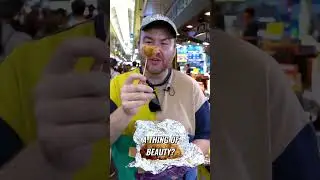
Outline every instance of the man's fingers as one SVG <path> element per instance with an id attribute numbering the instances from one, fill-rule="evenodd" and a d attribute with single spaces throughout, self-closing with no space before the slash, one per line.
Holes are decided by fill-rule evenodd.
<path id="1" fill-rule="evenodd" d="M 108 92 L 109 90 L 109 80 L 106 74 L 99 72 L 90 72 L 92 73 L 80 74 L 72 73 L 65 75 L 49 76 L 45 77 L 36 89 L 36 99 L 56 99 L 73 98 L 83 96 L 109 96 Z"/>
<path id="2" fill-rule="evenodd" d="M 44 103 L 38 102 L 36 110 L 36 115 L 38 120 L 42 121 L 44 122 L 39 122 L 40 125 L 44 123 L 45 124 L 66 124 L 83 123 L 106 122 L 107 118 L 107 108 L 106 99 L 102 98 L 76 98 L 74 99 L 69 99 L 56 101 L 52 101 L 49 103 Z"/>
<path id="3" fill-rule="evenodd" d="M 59 149 L 70 148 L 70 149 L 93 143 L 109 136 L 109 132 L 107 128 L 107 125 L 104 121 L 99 123 L 83 124 L 78 124 L 55 126 L 43 126 L 39 129 L 38 134 L 40 142 L 44 142 L 52 147 L 51 148 L 55 149 L 55 148 Z"/>
<path id="4" fill-rule="evenodd" d="M 146 104 L 148 102 L 146 101 L 125 101 L 127 102 L 123 102 L 122 106 L 127 109 L 131 109 L 138 108 Z"/>
<path id="5" fill-rule="evenodd" d="M 138 92 L 153 93 L 154 91 L 151 87 L 143 84 L 139 84 L 135 85 L 131 84 L 133 85 L 125 85 L 122 90 L 122 92 L 126 92 L 131 93 L 131 92 L 133 93 Z"/>
<path id="6" fill-rule="evenodd" d="M 144 81 L 142 82 L 146 81 L 146 77 L 140 74 L 136 73 L 132 74 L 126 79 L 126 80 L 124 84 L 125 85 L 129 85 L 134 84 L 132 83 L 136 80 Z"/>
<path id="7" fill-rule="evenodd" d="M 156 97 L 155 96 L 153 93 L 128 93 L 126 94 L 122 94 L 122 98 L 121 96 L 122 101 L 148 101 Z"/>
<path id="8" fill-rule="evenodd" d="M 94 67 L 96 68 L 103 64 L 108 58 L 108 49 L 105 43 L 99 39 L 93 38 L 75 38 L 73 39 L 69 39 L 61 44 L 53 55 L 53 57 L 45 69 L 45 74 L 63 74 L 71 72 L 74 70 L 74 67 L 79 58 L 84 57 L 93 57 L 95 60 Z"/>

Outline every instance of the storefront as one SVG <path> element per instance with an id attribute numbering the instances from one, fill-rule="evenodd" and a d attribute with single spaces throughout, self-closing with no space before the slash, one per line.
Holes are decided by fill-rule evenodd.
<path id="1" fill-rule="evenodd" d="M 190 43 L 185 43 L 181 45 L 177 45 L 177 59 L 178 67 L 179 65 L 181 71 L 185 71 L 185 64 L 189 64 L 192 70 L 192 74 L 196 75 L 201 74 L 207 74 L 210 67 L 210 57 L 205 53 L 204 48 L 202 45 L 194 43 L 188 42 Z"/>
<path id="2" fill-rule="evenodd" d="M 198 81 L 204 92 L 209 96 L 209 93 L 210 89 L 209 85 L 210 75 L 209 77 L 210 69 L 210 57 L 205 51 L 205 46 L 202 45 L 198 43 L 188 42 L 180 44 L 177 45 L 177 65 L 179 70 L 185 73 L 186 69 L 186 65 L 189 64 L 191 69 L 191 76 Z"/>

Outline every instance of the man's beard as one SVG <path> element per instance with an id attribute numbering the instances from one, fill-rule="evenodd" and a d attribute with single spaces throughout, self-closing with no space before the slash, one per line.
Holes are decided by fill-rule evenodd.
<path id="1" fill-rule="evenodd" d="M 167 69 L 169 68 L 163 68 L 159 69 L 156 71 L 153 70 L 153 71 L 148 68 L 148 65 L 146 69 L 147 71 L 147 72 L 153 75 L 157 75 L 162 73 L 163 72 Z"/>
<path id="2" fill-rule="evenodd" d="M 149 68 L 151 67 L 147 65 L 146 68 L 146 70 L 149 74 L 156 75 L 160 74 L 166 70 L 168 68 L 163 67 L 156 70 L 152 70 Z M 146 64 L 146 60 L 141 60 L 141 64 L 143 68 L 143 70 Z"/>

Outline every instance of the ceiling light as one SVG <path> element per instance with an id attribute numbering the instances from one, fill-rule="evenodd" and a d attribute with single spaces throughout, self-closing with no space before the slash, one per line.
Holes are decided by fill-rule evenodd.
<path id="1" fill-rule="evenodd" d="M 203 45 L 206 46 L 210 45 L 211 44 L 207 42 L 203 42 Z"/>
<path id="2" fill-rule="evenodd" d="M 206 16 L 210 16 L 210 11 L 209 11 L 205 13 Z"/>
<path id="3" fill-rule="evenodd" d="M 193 28 L 193 26 L 191 25 L 189 25 L 185 27 L 189 28 Z"/>

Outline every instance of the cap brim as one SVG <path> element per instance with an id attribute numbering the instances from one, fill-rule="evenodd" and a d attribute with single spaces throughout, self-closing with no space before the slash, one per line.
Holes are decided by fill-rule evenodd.
<path id="1" fill-rule="evenodd" d="M 141 27 L 141 30 L 144 31 L 146 29 L 150 29 L 154 26 L 156 26 L 160 24 L 164 24 L 163 25 L 168 27 L 170 32 L 173 36 L 175 39 L 177 36 L 177 32 L 173 26 L 169 23 L 167 21 L 161 20 L 157 20 L 153 21 Z"/>

